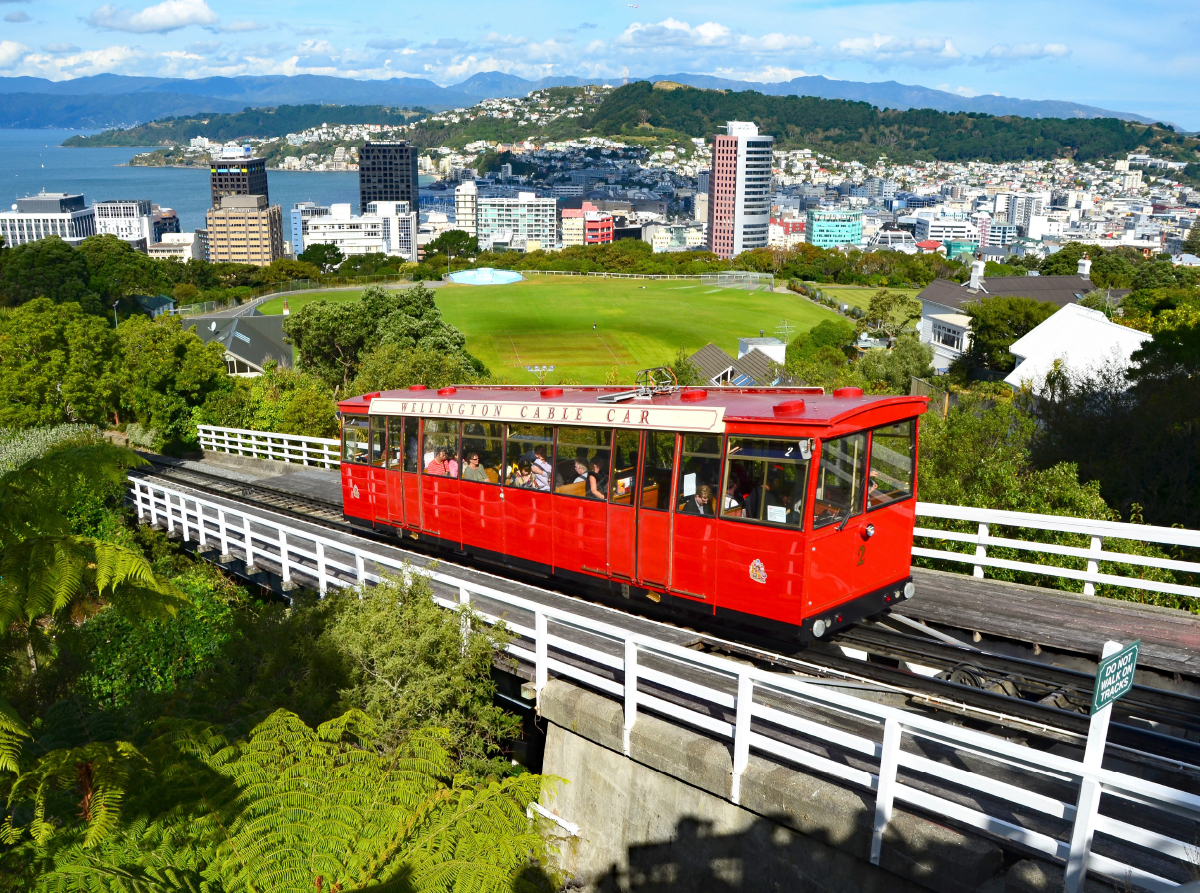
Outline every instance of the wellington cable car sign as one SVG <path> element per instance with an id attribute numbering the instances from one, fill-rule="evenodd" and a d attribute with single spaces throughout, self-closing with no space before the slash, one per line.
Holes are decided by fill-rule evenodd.
<path id="1" fill-rule="evenodd" d="M 1098 665 L 1090 713 L 1095 714 L 1132 690 L 1140 643 L 1138 639 L 1111 656 L 1103 658 Z"/>

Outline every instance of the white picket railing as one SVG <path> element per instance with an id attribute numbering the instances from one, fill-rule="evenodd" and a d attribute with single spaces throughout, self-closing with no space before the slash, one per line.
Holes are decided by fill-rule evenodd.
<path id="1" fill-rule="evenodd" d="M 330 468 L 340 467 L 340 439 L 323 438 L 203 425 L 198 425 L 200 446 L 207 451 L 222 452 Z"/>
<path id="2" fill-rule="evenodd" d="M 741 801 L 741 780 L 753 752 L 874 792 L 875 810 L 870 856 L 877 865 L 894 802 L 904 803 L 925 814 L 1012 841 L 1063 864 L 1074 855 L 1090 870 L 1120 883 L 1128 881 L 1153 891 L 1175 890 L 1179 884 L 1144 867 L 1089 851 L 1095 832 L 1146 849 L 1184 875 L 1193 857 L 1193 844 L 1156 829 L 1148 814 L 1200 824 L 1200 796 L 1125 774 L 1087 766 L 1083 762 L 834 691 L 804 681 L 691 650 L 438 571 L 416 570 L 375 550 L 372 544 L 354 545 L 293 527 L 267 514 L 236 509 L 144 479 L 131 477 L 132 498 L 141 521 L 164 526 L 205 547 L 215 544 L 228 559 L 236 547 L 251 569 L 267 561 L 289 587 L 300 576 L 319 589 L 377 583 L 382 573 L 423 573 L 431 579 L 438 603 L 450 609 L 482 602 L 503 606 L 507 628 L 517 635 L 507 651 L 534 667 L 534 687 L 539 697 L 551 674 L 575 681 L 623 701 L 625 752 L 640 711 L 653 712 L 733 743 L 731 800 Z M 1109 809 L 1102 815 L 1048 792 L 1065 785 L 1081 793 L 1099 788 Z M 1021 809 L 1049 820 L 1059 829 L 1054 834 L 1024 826 L 1015 813 Z M 951 766 L 920 754 L 921 744 L 952 748 L 959 757 Z M 796 745 L 800 738 L 850 755 L 841 762 Z M 969 794 L 944 797 L 919 781 L 922 776 Z M 487 623 L 501 619 L 493 613 L 477 613 Z M 1112 807 L 1133 806 L 1116 819 Z M 530 620 L 513 620 L 511 611 L 523 612 Z"/>
<path id="3" fill-rule="evenodd" d="M 1099 562 L 1124 565 L 1132 569 L 1147 567 L 1200 575 L 1200 562 L 1135 555 L 1104 549 L 1105 539 L 1200 548 L 1200 531 L 1070 517 L 917 502 L 918 517 L 977 523 L 977 532 L 968 533 L 916 527 L 914 537 L 974 544 L 974 552 L 959 552 L 913 545 L 913 556 L 945 560 L 974 566 L 974 577 L 983 578 L 987 567 L 1027 572 L 1083 582 L 1083 594 L 1094 595 L 1096 584 L 1102 584 L 1200 598 L 1200 587 L 1100 572 Z M 993 536 L 989 532 L 994 527 L 1075 534 L 1091 538 L 1089 548 Z M 989 545 L 1039 554 L 1071 557 L 1086 560 L 1086 569 L 992 557 L 987 554 Z"/>

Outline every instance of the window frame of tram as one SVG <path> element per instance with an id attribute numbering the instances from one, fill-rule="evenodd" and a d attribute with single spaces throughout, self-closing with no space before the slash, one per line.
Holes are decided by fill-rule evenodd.
<path id="1" fill-rule="evenodd" d="M 865 482 L 868 463 L 869 440 L 870 430 L 863 430 L 822 441 L 813 506 L 812 530 L 816 531 L 835 524 L 843 527 L 852 518 L 864 514 L 866 489 Z M 850 491 L 849 499 L 830 514 L 817 516 L 819 506 L 831 506 L 824 496 L 827 481 L 826 472 L 827 466 L 835 478 L 840 477 L 845 479 L 844 469 L 834 467 L 837 463 L 831 463 L 829 458 L 842 459 L 847 455 L 841 448 L 842 443 L 861 439 L 861 449 L 851 458 Z M 843 509 L 849 510 L 843 515 Z"/>
<path id="2" fill-rule="evenodd" d="M 726 439 L 725 464 L 721 491 L 717 498 L 720 504 L 720 517 L 725 520 L 799 531 L 804 530 L 809 474 L 812 461 L 812 443 L 809 438 L 789 439 L 730 434 Z M 737 498 L 729 497 L 731 478 L 735 469 L 745 471 L 745 481 L 739 477 L 735 486 L 739 487 Z M 781 502 L 788 468 L 800 470 L 794 472 L 788 497 Z"/>
<path id="3" fill-rule="evenodd" d="M 403 463 L 405 439 L 404 434 L 404 416 L 392 415 L 394 416 L 386 416 L 387 437 L 386 444 L 386 460 L 385 467 L 390 471 L 401 471 Z"/>
<path id="4" fill-rule="evenodd" d="M 866 497 L 867 513 L 873 512 L 915 498 L 916 444 L 916 418 L 912 418 L 871 429 L 870 452 L 867 475 L 868 481 Z M 897 481 L 908 485 L 905 489 L 894 490 L 887 501 L 872 505 L 872 489 L 878 478 L 887 476 L 877 469 L 876 450 L 877 437 L 904 437 L 900 434 L 884 433 L 903 427 L 909 428 L 906 438 L 908 454 L 900 457 L 908 462 L 907 482 Z M 883 446 L 884 450 L 895 453 L 889 446 Z"/>
<path id="5" fill-rule="evenodd" d="M 354 465 L 369 465 L 370 447 L 370 424 L 369 417 L 365 415 L 348 414 L 343 416 L 342 429 L 342 462 Z M 352 440 L 346 436 L 350 431 L 360 432 L 361 436 L 357 436 Z M 352 455 L 352 448 L 356 452 Z"/>
<path id="6" fill-rule="evenodd" d="M 457 480 L 459 475 L 461 438 L 461 423 L 457 420 L 451 421 L 440 419 L 424 419 L 420 449 L 421 463 L 421 473 L 428 476 Z M 447 453 L 447 470 L 445 474 L 429 470 L 438 452 L 443 450 Z M 428 448 L 431 437 L 435 439 L 432 451 Z M 449 455 L 452 443 L 453 455 Z M 426 461 L 426 453 L 431 457 Z M 444 441 L 440 445 L 436 441 Z"/>
<path id="7" fill-rule="evenodd" d="M 487 421 L 463 421 L 461 430 L 460 446 L 461 459 L 459 477 L 464 482 L 496 486 L 502 485 L 504 481 L 506 432 L 504 423 Z M 484 478 L 467 477 L 470 459 L 472 454 L 478 454 L 480 459 L 479 468 L 483 470 Z M 487 446 L 492 442 L 498 442 L 498 449 L 494 451 Z M 478 426 L 482 431 L 467 431 L 469 426 Z M 489 471 L 495 473 L 497 480 L 492 480 L 488 475 Z M 494 453 L 497 458 L 493 464 L 489 457 Z M 483 442 L 483 446 L 467 445 Z"/>
<path id="8" fill-rule="evenodd" d="M 373 415 L 368 417 L 370 425 L 369 432 L 369 464 L 374 467 L 382 468 L 386 467 L 387 427 L 387 417 L 382 415 Z"/>
<path id="9" fill-rule="evenodd" d="M 513 489 L 522 489 L 552 494 L 555 473 L 555 437 L 557 426 L 537 424 L 510 424 L 505 426 L 504 486 Z M 549 466 L 546 476 L 546 488 L 537 485 L 538 474 L 532 469 L 536 467 L 536 445 L 545 445 L 547 449 L 546 459 Z M 516 481 L 520 463 L 527 452 L 535 456 L 534 460 L 529 460 L 531 470 L 530 486 Z M 521 459 L 513 460 L 511 456 L 511 445 L 515 443 L 530 443 L 530 449 L 521 451 Z M 548 436 L 531 436 L 534 429 L 548 432 Z M 514 430 L 525 432 L 514 436 Z"/>
<path id="10" fill-rule="evenodd" d="M 678 435 L 674 432 L 647 430 L 645 434 L 646 438 L 642 459 L 641 477 L 637 502 L 639 510 L 669 512 L 673 506 L 670 497 L 674 481 L 676 444 Z M 654 481 L 655 505 L 647 505 L 647 499 L 650 481 Z M 666 447 L 666 469 L 656 463 L 664 457 L 662 446 Z M 666 440 L 665 444 L 658 442 L 657 437 Z M 667 499 L 663 499 L 663 494 L 667 494 Z"/>
<path id="11" fill-rule="evenodd" d="M 613 441 L 613 428 L 558 426 L 556 430 L 556 460 L 554 464 L 556 484 L 553 491 L 555 495 L 576 499 L 586 499 L 600 503 L 607 503 L 608 483 L 611 476 Z M 568 462 L 572 463 L 572 470 L 577 474 L 574 464 L 582 462 L 586 467 L 582 480 L 567 481 L 563 472 Z M 598 496 L 593 495 L 589 486 L 589 477 L 593 475 L 592 466 L 601 455 L 603 459 L 598 462 L 602 479 L 597 481 L 597 486 L 602 495 Z M 561 451 L 564 446 L 574 450 L 574 458 L 564 458 Z M 583 483 L 582 492 L 575 492 L 575 485 Z M 564 433 L 569 439 L 564 441 Z M 561 477 L 563 483 L 557 483 Z"/>
<path id="12" fill-rule="evenodd" d="M 640 431 L 636 429 L 616 428 L 613 436 L 612 461 L 609 477 L 609 504 L 634 506 L 634 497 L 640 461 Z"/>
<path id="13" fill-rule="evenodd" d="M 683 433 L 679 451 L 678 474 L 672 508 L 675 513 L 694 515 L 701 517 L 715 517 L 716 513 L 712 508 L 722 477 L 724 438 L 721 434 L 695 434 Z M 710 493 L 707 513 L 688 509 L 689 505 L 696 506 L 695 497 L 701 486 L 708 486 Z M 697 447 L 712 447 L 704 441 L 712 441 L 716 446 L 715 451 L 701 450 Z M 692 471 L 688 471 L 689 459 L 693 460 Z M 710 473 L 711 463 L 715 463 L 715 471 Z M 703 469 L 705 481 L 698 479 Z M 707 483 L 708 476 L 713 478 L 712 484 Z"/>

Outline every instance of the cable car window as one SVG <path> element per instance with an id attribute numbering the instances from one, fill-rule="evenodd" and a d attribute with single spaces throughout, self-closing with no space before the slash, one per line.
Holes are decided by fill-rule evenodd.
<path id="1" fill-rule="evenodd" d="M 389 469 L 400 470 L 403 460 L 404 451 L 403 416 L 387 416 L 387 458 L 386 465 Z"/>
<path id="2" fill-rule="evenodd" d="M 461 480 L 483 483 L 500 484 L 503 465 L 503 425 L 499 423 L 475 422 L 463 422 Z"/>
<path id="3" fill-rule="evenodd" d="M 552 463 L 553 449 L 553 427 L 540 425 L 508 425 L 506 464 L 507 472 L 505 480 L 507 486 L 549 492 L 553 471 Z"/>
<path id="4" fill-rule="evenodd" d="M 688 500 L 692 500 L 702 487 L 706 487 L 710 497 L 719 488 L 721 461 L 721 439 L 719 435 L 684 435 L 680 461 L 680 471 L 676 502 L 676 511 L 683 511 Z"/>
<path id="5" fill-rule="evenodd" d="M 368 464 L 369 421 L 366 416 L 354 416 L 346 415 L 343 420 L 343 431 L 342 462 L 357 464 Z"/>
<path id="6" fill-rule="evenodd" d="M 423 467 L 425 474 L 444 477 L 458 477 L 459 465 L 459 422 L 436 419 L 426 419 L 424 423 L 424 436 Z"/>
<path id="7" fill-rule="evenodd" d="M 385 416 L 369 416 L 370 426 L 370 464 L 377 467 L 383 467 L 386 459 L 385 451 L 386 421 Z"/>
<path id="8" fill-rule="evenodd" d="M 639 445 L 640 435 L 639 431 L 619 429 L 616 433 L 613 461 L 613 470 L 610 479 L 610 501 L 615 504 L 632 505 L 639 459 Z"/>
<path id="9" fill-rule="evenodd" d="M 813 523 L 814 530 L 832 524 L 844 524 L 849 518 L 862 513 L 866 457 L 867 434 L 863 432 L 824 442 L 822 446 L 821 464 L 818 478 Z"/>
<path id="10" fill-rule="evenodd" d="M 915 447 L 915 420 L 908 420 L 897 424 L 873 430 L 871 436 L 871 455 L 869 469 L 867 499 L 868 511 L 912 497 Z"/>
<path id="11" fill-rule="evenodd" d="M 600 500 L 605 500 L 610 466 L 612 439 L 612 429 L 560 427 L 558 431 L 558 443 L 555 486 L 555 494 Z"/>
<path id="12" fill-rule="evenodd" d="M 720 500 L 720 514 L 724 518 L 802 529 L 811 446 L 809 440 L 772 440 L 730 437 L 728 443 L 728 458 L 725 483 Z"/>
<path id="13" fill-rule="evenodd" d="M 642 509 L 666 511 L 669 507 L 669 499 L 674 463 L 675 437 L 673 433 L 657 431 L 647 431 L 639 502 Z"/>
<path id="14" fill-rule="evenodd" d="M 421 462 L 422 454 L 420 446 L 419 428 L 420 420 L 416 418 L 410 418 L 405 424 L 404 429 L 405 437 L 404 444 L 403 471 L 407 473 L 418 473 L 423 466 Z"/>

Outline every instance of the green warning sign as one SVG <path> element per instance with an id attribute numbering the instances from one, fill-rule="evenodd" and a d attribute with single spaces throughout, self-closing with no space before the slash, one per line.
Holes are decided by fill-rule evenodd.
<path id="1" fill-rule="evenodd" d="M 1132 689 L 1140 644 L 1139 639 L 1110 657 L 1102 659 L 1098 665 L 1091 709 L 1093 715 L 1126 694 Z"/>

